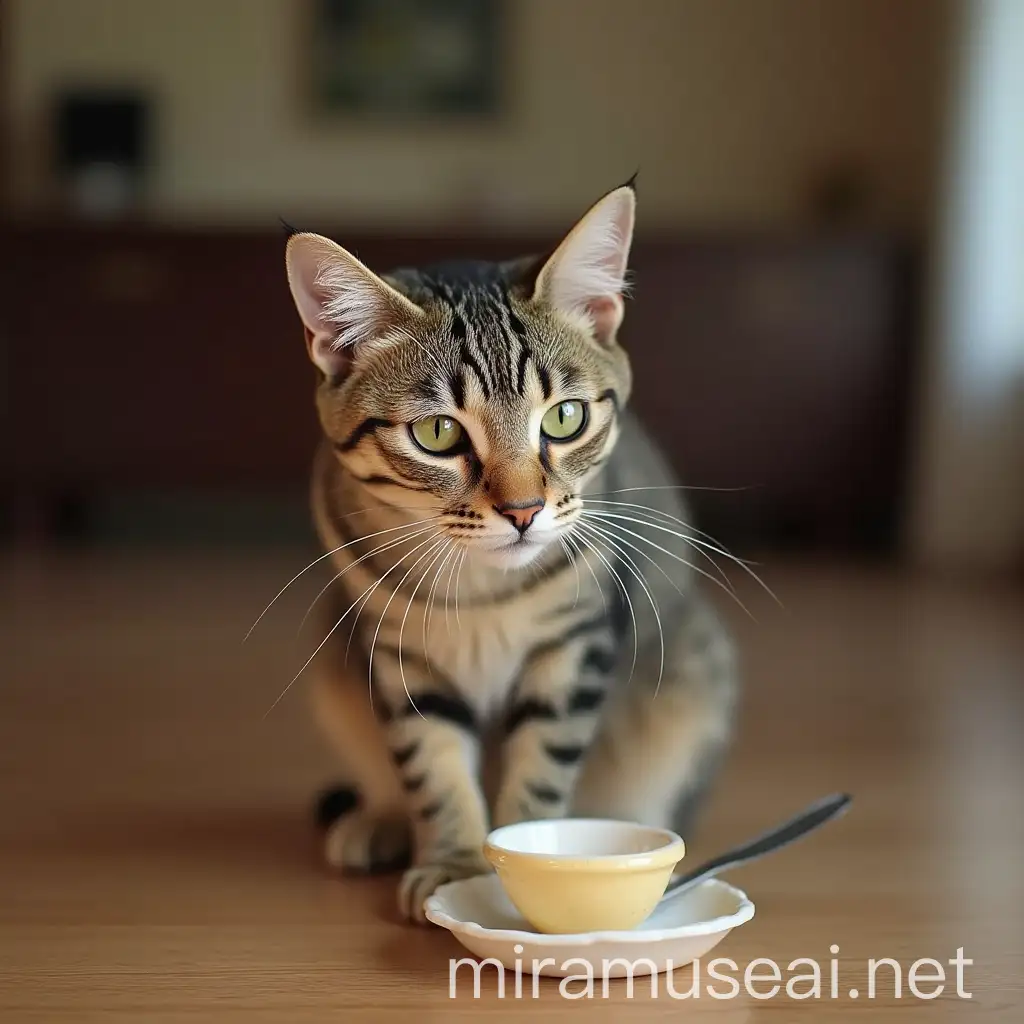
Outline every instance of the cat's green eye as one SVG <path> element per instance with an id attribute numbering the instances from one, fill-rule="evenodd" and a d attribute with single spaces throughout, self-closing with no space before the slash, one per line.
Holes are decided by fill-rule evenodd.
<path id="1" fill-rule="evenodd" d="M 447 454 L 457 447 L 464 436 L 463 428 L 455 419 L 441 415 L 423 417 L 412 423 L 410 429 L 413 437 L 417 444 L 426 451 L 433 454 Z"/>
<path id="2" fill-rule="evenodd" d="M 585 403 L 573 400 L 561 402 L 549 409 L 545 414 L 541 422 L 541 430 L 543 435 L 549 439 L 556 441 L 567 441 L 579 435 L 584 429 L 587 419 L 587 409 Z"/>

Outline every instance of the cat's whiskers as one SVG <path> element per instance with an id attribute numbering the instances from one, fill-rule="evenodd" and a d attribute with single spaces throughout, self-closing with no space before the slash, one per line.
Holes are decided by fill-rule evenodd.
<path id="1" fill-rule="evenodd" d="M 603 543 L 618 553 L 639 583 L 648 599 L 654 613 L 659 635 L 660 655 L 659 673 L 655 691 L 656 697 L 664 675 L 665 647 L 660 611 L 656 601 L 647 584 L 645 577 L 630 554 L 613 538 L 611 534 L 590 524 L 587 529 L 594 531 L 604 538 Z"/>
<path id="2" fill-rule="evenodd" d="M 671 515 L 649 507 L 632 503 L 597 501 L 593 501 L 593 504 L 618 506 L 646 510 L 647 515 L 661 517 L 664 522 L 676 523 L 689 530 L 697 530 L 683 520 Z M 731 595 L 735 596 L 735 589 L 731 580 L 715 559 L 700 546 L 695 546 L 695 551 L 712 566 L 728 589 Z M 591 509 L 592 512 L 608 512 L 608 509 Z M 649 525 L 645 520 L 636 519 L 637 526 L 641 523 Z"/>
<path id="3" fill-rule="evenodd" d="M 436 603 L 437 589 L 441 576 L 458 549 L 455 540 L 450 540 L 447 548 L 428 591 L 426 613 L 423 624 L 422 643 L 426 653 L 428 645 L 428 636 Z"/>
<path id="4" fill-rule="evenodd" d="M 704 538 L 718 549 L 720 553 L 742 565 L 751 566 L 760 564 L 751 560 L 740 558 L 733 553 L 718 539 L 706 531 L 687 521 L 663 511 L 643 504 L 629 502 L 607 501 L 601 501 L 587 497 L 593 504 L 613 506 L 639 510 L 651 515 L 656 515 L 666 520 L 677 524 L 692 532 L 698 536 Z"/>
<path id="5" fill-rule="evenodd" d="M 565 536 L 566 541 L 575 548 L 579 556 L 590 573 L 601 597 L 603 610 L 607 613 L 607 598 L 602 585 L 579 543 L 579 538 L 574 536 L 574 532 L 581 524 L 577 522 L 570 527 Z"/>
<path id="6" fill-rule="evenodd" d="M 368 660 L 368 683 L 372 692 L 373 664 L 375 647 L 383 622 L 392 603 L 406 581 L 420 563 L 430 556 L 435 550 L 444 543 L 444 538 L 438 538 L 436 533 L 434 538 L 430 538 L 413 550 L 418 550 L 424 544 L 428 544 L 427 550 L 414 561 L 393 589 L 386 602 L 380 616 L 371 641 Z M 401 677 L 404 691 L 411 705 L 420 717 L 424 717 L 416 705 L 408 688 L 401 659 L 401 634 L 400 632 L 398 656 Z M 405 616 L 403 616 L 402 629 L 404 629 Z"/>
<path id="7" fill-rule="evenodd" d="M 464 555 L 464 549 L 456 549 L 456 553 L 449 571 L 448 578 L 445 589 L 445 623 L 447 636 L 451 638 L 451 627 L 449 615 L 449 600 L 451 591 L 452 583 Z"/>
<path id="8" fill-rule="evenodd" d="M 347 668 L 352 642 L 355 637 L 357 624 L 362 612 L 366 605 L 372 598 L 372 594 L 376 588 L 371 586 L 365 590 L 359 599 L 361 602 L 356 612 L 356 616 L 352 623 L 346 645 L 344 657 L 344 663 Z M 372 690 L 371 692 L 371 707 L 372 705 Z"/>
<path id="9" fill-rule="evenodd" d="M 586 525 L 592 530 L 596 530 L 603 535 L 613 537 L 631 549 L 639 554 L 653 565 L 680 596 L 685 597 L 685 593 L 675 580 L 668 574 L 660 563 L 647 552 L 635 544 L 631 543 L 621 536 L 610 532 L 608 523 L 603 523 L 599 525 L 589 521 Z"/>
<path id="10" fill-rule="evenodd" d="M 565 537 L 560 535 L 558 538 L 559 543 L 575 572 L 576 578 L 576 592 L 573 604 L 574 609 L 577 607 L 580 595 L 581 585 L 581 581 L 577 563 L 572 551 L 569 546 Z"/>
<path id="11" fill-rule="evenodd" d="M 752 577 L 772 598 L 781 608 L 783 604 L 771 589 L 751 567 L 749 563 L 738 558 L 726 549 L 720 546 L 689 534 L 685 534 L 659 523 L 642 520 L 635 516 L 597 510 L 590 510 L 587 514 L 608 519 L 617 519 L 631 522 L 635 525 L 643 525 L 672 535 L 698 548 L 713 551 L 731 560 Z M 687 529 L 691 529 L 688 524 L 684 524 Z"/>
<path id="12" fill-rule="evenodd" d="M 455 591 L 455 611 L 457 627 L 461 630 L 461 624 L 459 600 L 459 587 L 462 569 L 469 552 L 469 548 L 464 548 L 456 570 Z"/>
<path id="13" fill-rule="evenodd" d="M 631 617 L 633 629 L 633 655 L 629 681 L 631 682 L 635 669 L 638 656 L 638 630 L 635 612 L 628 590 L 614 566 L 588 535 L 585 524 L 581 522 L 578 524 L 580 531 L 579 540 L 592 550 L 599 559 L 605 566 L 621 591 Z"/>
<path id="14" fill-rule="evenodd" d="M 431 516 L 419 521 L 375 532 L 342 544 L 330 550 L 319 556 L 293 577 L 277 594 L 260 614 L 250 628 L 243 640 L 245 642 L 262 619 L 279 598 L 303 575 L 311 568 L 319 563 L 353 544 L 379 536 L 431 522 L 442 517 L 438 516 Z"/>
<path id="15" fill-rule="evenodd" d="M 555 566 L 542 564 L 543 562 L 532 561 L 526 564 L 523 568 L 529 570 L 532 580 L 543 582 L 550 578 Z M 503 576 L 507 576 L 509 568 L 506 564 L 503 568 Z M 556 538 L 561 542 L 561 537 Z"/>
<path id="16" fill-rule="evenodd" d="M 686 536 L 686 540 L 694 545 L 715 568 L 724 579 L 734 597 L 735 591 L 732 584 L 717 562 L 702 550 L 714 551 L 733 562 L 756 581 L 780 607 L 784 607 L 783 603 L 765 582 L 751 567 L 756 563 L 738 557 L 712 535 L 690 523 L 666 512 L 638 503 L 599 500 L 596 495 L 624 493 L 635 491 L 656 490 L 675 490 L 742 491 L 748 488 L 691 487 L 684 485 L 668 485 L 670 486 L 635 487 L 603 492 L 597 492 L 593 495 L 587 495 L 585 500 L 593 504 L 614 506 L 642 510 L 645 514 L 660 517 L 682 526 L 696 536 Z M 666 529 L 653 523 L 647 523 L 657 529 Z"/>
<path id="17" fill-rule="evenodd" d="M 615 530 L 616 536 L 622 538 L 624 534 L 634 537 L 640 540 L 709 580 L 728 594 L 751 619 L 756 619 L 735 592 L 720 580 L 692 562 L 676 553 L 658 544 L 642 534 L 610 522 L 599 513 L 584 511 L 581 516 L 588 519 L 596 518 L 608 528 Z M 636 525 L 642 525 L 653 526 L 654 524 L 631 520 Z"/>
<path id="18" fill-rule="evenodd" d="M 428 550 L 427 554 L 433 556 L 424 569 L 412 590 L 401 623 L 398 640 L 398 654 L 399 668 L 403 683 L 407 691 L 402 656 L 405 625 L 417 592 L 431 570 L 445 552 L 452 541 L 443 537 L 437 541 L 434 548 Z M 428 659 L 429 666 L 429 657 L 426 653 L 428 649 L 424 642 L 424 654 Z M 424 622 L 426 613 L 426 607 L 424 607 Z"/>
<path id="19" fill-rule="evenodd" d="M 740 486 L 734 487 L 728 487 L 689 485 L 676 484 L 672 485 L 639 486 L 610 490 L 602 492 L 592 492 L 594 496 L 601 496 L 642 491 L 663 490 L 674 490 L 720 492 L 728 493 L 748 491 L 752 488 Z M 591 497 L 590 492 L 585 497 Z"/>
<path id="20" fill-rule="evenodd" d="M 347 665 L 352 641 L 355 636 L 359 619 L 372 598 L 375 591 L 385 578 L 415 552 L 433 541 L 437 535 L 429 537 L 408 552 L 396 563 L 373 585 L 366 590 L 360 597 L 361 603 L 356 611 L 356 615 L 351 627 L 345 653 L 345 664 Z M 373 704 L 372 665 L 369 675 L 369 702 L 372 710 Z M 392 591 L 391 597 L 393 598 L 396 591 Z M 398 586 L 401 586 L 401 580 Z"/>
<path id="21" fill-rule="evenodd" d="M 324 638 L 285 687 L 264 715 L 264 719 L 271 713 L 310 664 L 327 643 L 350 612 L 363 597 L 369 598 L 375 590 L 392 571 L 402 564 L 403 559 L 409 556 L 431 541 L 431 537 L 426 539 L 400 558 L 378 579 L 367 588 L 360 597 L 355 600 L 335 623 Z M 371 689 L 371 706 L 372 704 L 372 687 Z M 355 628 L 355 623 L 353 623 L 353 633 Z"/>
<path id="22" fill-rule="evenodd" d="M 314 607 L 327 591 L 343 576 L 350 570 L 364 561 L 431 531 L 432 527 L 425 527 L 421 530 L 417 530 L 406 536 L 388 541 L 365 553 L 341 569 L 321 590 L 310 605 L 302 619 L 297 632 L 300 633 Z"/>
<path id="23" fill-rule="evenodd" d="M 332 515 L 328 517 L 335 522 L 357 515 L 362 515 L 380 512 L 382 506 L 392 510 L 419 512 L 425 511 L 442 513 L 446 510 L 441 506 L 403 506 L 380 502 L 379 499 L 375 499 L 377 504 L 339 515 Z"/>

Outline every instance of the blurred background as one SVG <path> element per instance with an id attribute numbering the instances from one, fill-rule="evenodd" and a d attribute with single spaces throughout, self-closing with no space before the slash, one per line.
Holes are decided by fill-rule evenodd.
<path id="1" fill-rule="evenodd" d="M 546 247 L 600 194 L 640 169 L 635 294 L 624 333 L 638 374 L 634 406 L 663 440 L 690 485 L 739 490 L 693 492 L 705 528 L 744 549 L 814 552 L 973 568 L 1020 569 L 1024 532 L 1024 200 L 1017 185 L 1024 156 L 1024 27 L 1019 3 L 930 0 L 645 0 L 634 7 L 609 0 L 87 0 L 1 0 L 0 163 L 4 217 L 0 366 L 4 424 L 0 471 L 4 533 L 9 542 L 272 542 L 306 538 L 305 482 L 316 431 L 300 331 L 284 282 L 280 220 L 331 235 L 376 268 L 463 254 L 499 257 Z"/>
<path id="2" fill-rule="evenodd" d="M 1024 692 L 1024 0 L 0 0 L 0 876 L 0 1012 L 4 1020 L 181 1019 L 176 1010 L 295 1021 L 300 1007 L 363 1005 L 367 1019 L 392 1021 L 432 999 L 436 1020 L 455 1020 L 441 982 L 452 947 L 394 922 L 393 879 L 350 883 L 325 876 L 308 816 L 311 796 L 339 767 L 313 734 L 300 684 L 276 701 L 321 637 L 303 615 L 326 578 L 319 565 L 294 583 L 242 644 L 260 610 L 318 551 L 307 513 L 307 481 L 316 438 L 312 372 L 286 284 L 282 220 L 332 236 L 375 269 L 460 256 L 500 258 L 549 248 L 597 197 L 639 171 L 639 217 L 632 261 L 636 286 L 622 333 L 636 372 L 632 404 L 678 465 L 702 528 L 759 566 L 781 609 L 736 565 L 722 562 L 752 617 L 709 584 L 739 644 L 746 682 L 737 743 L 690 855 L 699 859 L 759 831 L 831 788 L 855 793 L 855 812 L 821 838 L 749 871 L 759 913 L 728 955 L 788 960 L 841 943 L 844 957 L 949 955 L 965 944 L 994 991 L 1016 986 L 1024 941 L 1020 871 Z M 395 987 L 394 964 L 421 983 Z"/>

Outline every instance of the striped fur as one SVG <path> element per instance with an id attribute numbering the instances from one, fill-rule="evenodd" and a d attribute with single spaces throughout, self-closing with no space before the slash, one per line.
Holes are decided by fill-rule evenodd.
<path id="1" fill-rule="evenodd" d="M 550 258 L 502 265 L 471 263 L 374 276 L 340 248 L 317 236 L 297 235 L 289 242 L 289 275 L 313 360 L 324 373 L 316 396 L 324 437 L 314 468 L 312 498 L 316 525 L 337 573 L 325 602 L 327 639 L 317 661 L 314 695 L 318 718 L 339 753 L 356 796 L 337 794 L 321 806 L 343 810 L 326 828 L 326 858 L 335 867 L 362 872 L 411 859 L 398 891 L 405 916 L 421 921 L 423 901 L 440 883 L 486 870 L 480 844 L 493 825 L 570 813 L 620 817 L 685 828 L 730 735 L 737 675 L 729 639 L 691 578 L 700 553 L 668 535 L 666 525 L 687 518 L 667 464 L 626 407 L 632 384 L 627 356 L 615 339 L 632 225 L 633 191 L 628 185 L 597 203 Z M 420 449 L 408 426 L 421 417 L 445 416 L 462 426 L 462 439 L 448 454 Z M 563 401 L 585 404 L 584 428 L 568 441 L 541 434 L 543 414 Z M 644 504 L 640 517 L 610 500 Z"/>

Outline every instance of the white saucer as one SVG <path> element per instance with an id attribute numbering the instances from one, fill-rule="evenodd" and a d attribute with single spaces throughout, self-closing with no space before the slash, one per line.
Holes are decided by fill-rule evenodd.
<path id="1" fill-rule="evenodd" d="M 621 958 L 630 964 L 636 977 L 687 965 L 716 946 L 733 928 L 752 919 L 755 907 L 743 892 L 716 879 L 706 881 L 686 894 L 657 907 L 644 923 L 632 931 L 594 932 L 576 935 L 549 935 L 536 932 L 522 917 L 508 899 L 496 875 L 490 874 L 449 883 L 439 888 L 425 903 L 426 918 L 451 932 L 464 947 L 481 958 L 492 958 L 514 971 L 519 963 L 522 973 L 563 977 L 587 973 L 582 961 L 589 963 L 596 977 L 615 977 L 629 974 L 626 964 L 618 963 L 603 971 L 603 961 Z M 533 961 L 554 960 L 535 971 Z"/>

